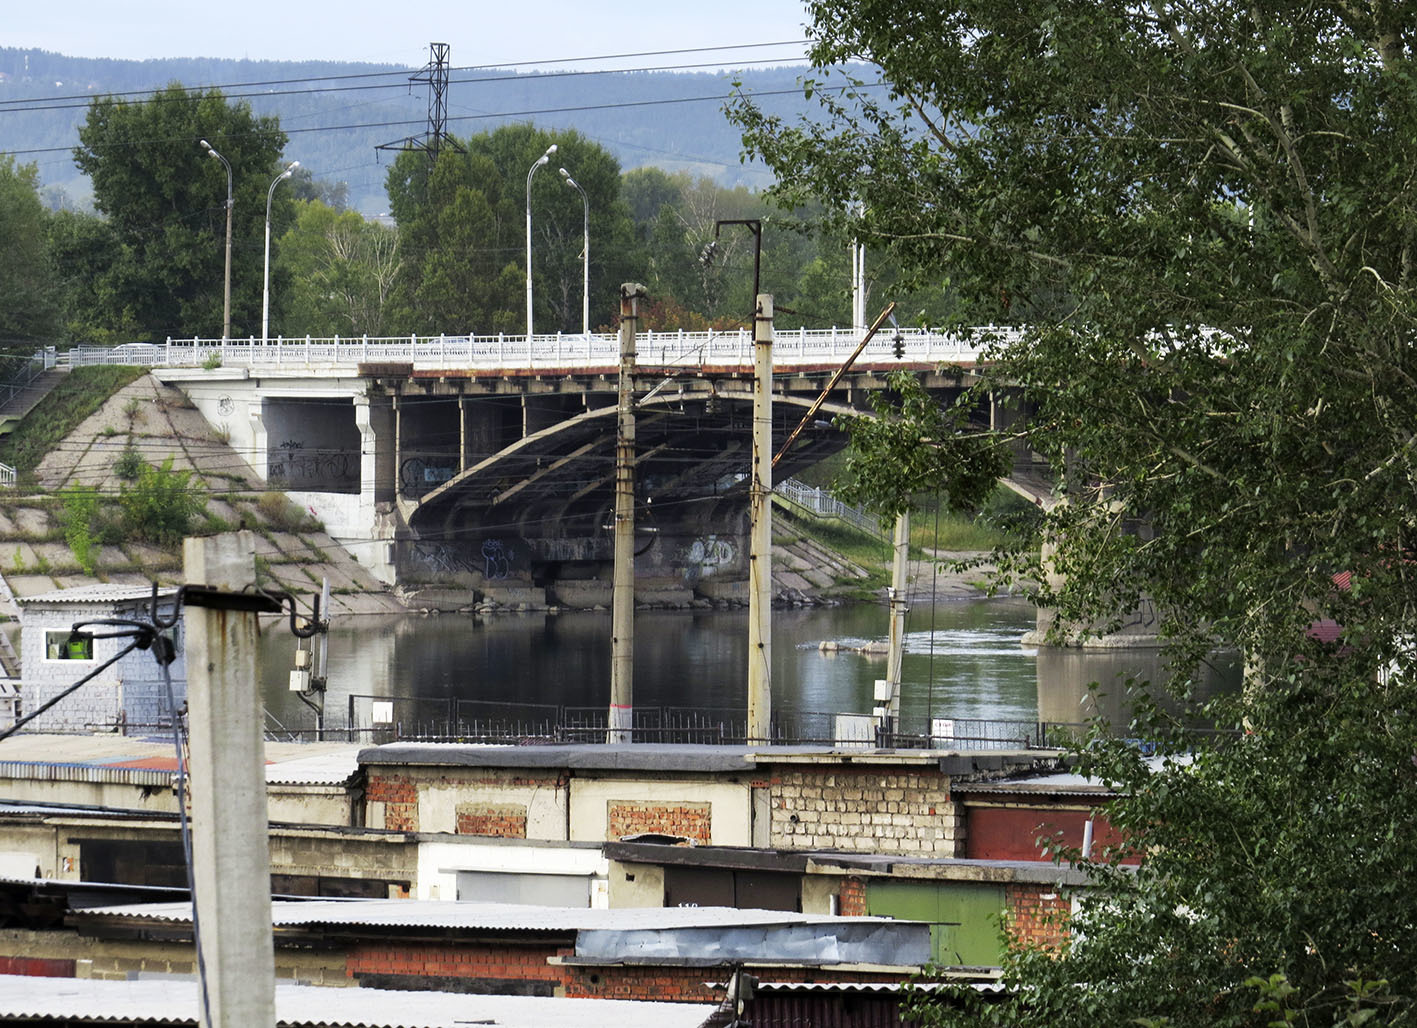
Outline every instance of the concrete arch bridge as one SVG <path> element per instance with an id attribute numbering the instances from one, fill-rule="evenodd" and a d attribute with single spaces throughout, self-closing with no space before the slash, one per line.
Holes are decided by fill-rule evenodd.
<path id="1" fill-rule="evenodd" d="M 263 479 L 321 517 L 332 535 L 390 583 L 453 583 L 505 602 L 589 604 L 609 600 L 619 343 L 604 335 L 560 340 L 560 365 L 537 349 L 534 361 L 503 340 L 499 354 L 486 339 L 287 341 L 279 344 L 173 341 L 152 355 L 157 377 L 181 388 Z M 637 589 L 646 594 L 735 598 L 747 581 L 747 476 L 751 447 L 752 341 L 730 333 L 641 336 L 635 382 L 639 551 L 636 561 Z M 904 366 L 922 373 L 928 388 L 946 402 L 973 382 L 974 352 L 952 337 L 911 332 L 901 359 L 887 340 L 873 340 L 775 471 L 779 481 L 841 449 L 847 440 L 830 422 L 836 414 L 869 412 L 890 371 Z M 860 337 L 788 332 L 774 344 L 773 433 L 776 448 L 800 419 Z M 1012 485 L 1026 494 L 1045 493 L 1047 486 L 1023 453 Z M 1018 416 L 1003 398 L 978 410 L 979 422 L 1000 425 Z"/>

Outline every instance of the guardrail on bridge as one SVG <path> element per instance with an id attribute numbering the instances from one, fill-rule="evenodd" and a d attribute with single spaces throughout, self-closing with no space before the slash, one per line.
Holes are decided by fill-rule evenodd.
<path id="1" fill-rule="evenodd" d="M 300 339 L 169 339 L 164 343 L 134 343 L 108 348 L 81 345 L 59 355 L 59 363 L 74 366 L 97 364 L 180 367 L 225 366 L 273 368 L 354 367 L 369 363 L 411 364 L 422 370 L 539 370 L 616 367 L 620 358 L 617 334 L 556 334 L 532 336 L 502 335 L 489 336 L 311 337 Z M 751 368 L 753 361 L 753 340 L 749 330 L 684 332 L 645 332 L 636 338 L 639 365 L 646 367 Z M 901 330 L 902 356 L 897 359 L 892 338 L 877 335 L 858 360 L 865 362 L 964 363 L 974 362 L 988 338 L 1013 339 L 1018 329 L 983 327 L 969 335 L 918 329 Z M 774 333 L 774 367 L 836 366 L 857 347 L 861 334 L 854 329 L 795 330 Z"/>

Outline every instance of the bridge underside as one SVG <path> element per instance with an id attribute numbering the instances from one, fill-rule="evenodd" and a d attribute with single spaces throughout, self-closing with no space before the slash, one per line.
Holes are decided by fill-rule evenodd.
<path id="1" fill-rule="evenodd" d="M 612 560 L 617 411 L 609 402 L 572 411 L 564 401 L 546 398 L 528 415 L 508 404 L 461 404 L 462 440 L 515 432 L 520 437 L 490 453 L 476 445 L 459 458 L 456 468 L 446 452 L 405 450 L 399 477 L 400 507 L 416 540 L 456 551 L 477 570 L 540 581 Z M 637 403 L 635 419 L 636 519 L 641 572 L 682 581 L 685 553 L 714 551 L 720 566 L 729 549 L 738 558 L 743 535 L 751 451 L 752 415 L 749 385 L 707 387 L 666 390 Z M 803 431 L 774 473 L 779 481 L 841 449 L 847 438 L 830 424 L 831 416 L 846 409 L 838 403 L 822 410 Z M 773 437 L 777 446 L 800 421 L 810 400 L 780 395 L 774 402 Z M 538 430 L 536 421 L 554 412 L 556 418 Z M 417 406 L 404 401 L 403 416 Z"/>

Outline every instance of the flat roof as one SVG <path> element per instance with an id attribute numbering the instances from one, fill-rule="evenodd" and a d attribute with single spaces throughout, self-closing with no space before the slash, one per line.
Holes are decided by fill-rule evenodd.
<path id="1" fill-rule="evenodd" d="M 625 1028 L 701 1028 L 717 1008 L 714 1004 L 529 997 L 275 984 L 276 1022 L 283 1028 L 443 1028 L 458 1024 L 494 1024 L 501 1028 L 584 1028 L 589 1025 L 613 1024 Z M 128 981 L 0 975 L 0 1019 L 49 1019 L 65 1022 L 136 1022 L 194 1026 L 198 1020 L 197 982 L 145 979 Z"/>
<path id="2" fill-rule="evenodd" d="M 272 921 L 276 928 L 329 925 L 540 932 L 669 930 L 689 928 L 764 927 L 777 925 L 846 926 L 910 923 L 882 917 L 851 917 L 720 907 L 570 908 L 438 900 L 350 900 L 273 901 Z M 191 903 L 183 902 L 114 905 L 75 912 L 83 916 L 119 918 L 158 923 L 191 923 Z"/>

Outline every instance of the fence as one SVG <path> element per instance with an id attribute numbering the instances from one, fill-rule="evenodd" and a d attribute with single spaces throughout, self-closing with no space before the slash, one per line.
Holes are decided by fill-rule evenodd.
<path id="1" fill-rule="evenodd" d="M 879 536 L 883 534 L 879 519 L 869 513 L 841 502 L 828 492 L 819 488 L 808 486 L 794 479 L 788 479 L 774 485 L 774 493 L 786 501 L 816 517 L 828 517 L 840 519 L 868 533 Z"/>
<path id="2" fill-rule="evenodd" d="M 374 742 L 423 741 L 526 745 L 606 742 L 608 727 L 607 708 L 497 702 L 449 698 L 350 695 L 345 726 L 327 724 L 322 737 Z M 872 716 L 812 711 L 784 710 L 774 713 L 771 742 L 777 745 L 814 745 L 859 748 L 940 749 L 1028 749 L 1055 748 L 1084 730 L 1084 726 L 1037 721 L 908 717 L 888 727 Z M 631 735 L 633 742 L 699 745 L 743 745 L 749 742 L 744 708 L 668 707 L 639 706 L 634 708 Z M 281 726 L 275 732 L 286 738 L 309 737 L 315 733 Z"/>
<path id="3" fill-rule="evenodd" d="M 553 334 L 530 337 L 500 334 L 495 336 L 309 337 L 302 339 L 169 339 L 163 344 L 127 344 L 111 348 L 78 346 L 58 356 L 59 363 L 70 366 L 94 364 L 131 364 L 141 366 L 327 367 L 366 364 L 412 364 L 423 368 L 479 370 L 597 368 L 617 366 L 620 357 L 617 334 Z M 753 363 L 753 334 L 745 329 L 722 332 L 646 332 L 637 338 L 636 348 L 641 366 L 678 366 L 688 368 L 751 367 Z M 775 367 L 838 364 L 855 349 L 862 335 L 856 329 L 819 329 L 776 332 L 773 345 Z M 1017 329 L 985 327 L 970 335 L 915 329 L 901 330 L 902 360 L 914 363 L 971 362 L 979 355 L 984 337 L 1013 338 Z M 892 340 L 880 336 L 867 345 L 862 361 L 897 361 Z"/>
<path id="4" fill-rule="evenodd" d="M 7 382 L 0 385 L 0 410 L 4 410 L 40 376 L 47 370 L 57 364 L 59 357 L 54 347 L 47 347 L 36 350 L 28 359 L 17 374 Z"/>

